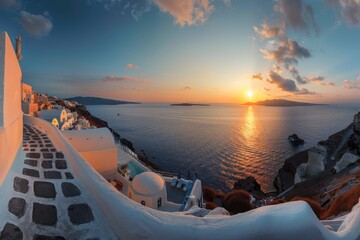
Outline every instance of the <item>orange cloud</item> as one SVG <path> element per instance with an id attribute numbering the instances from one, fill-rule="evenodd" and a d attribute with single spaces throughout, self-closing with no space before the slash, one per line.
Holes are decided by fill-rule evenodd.
<path id="1" fill-rule="evenodd" d="M 261 80 L 259 81 L 263 80 L 263 77 L 261 73 L 256 74 L 252 75 L 252 79 L 255 80 Z"/>
<path id="2" fill-rule="evenodd" d="M 130 63 L 125 66 L 127 69 L 139 69 L 139 66 L 137 66 L 133 64 Z"/>
<path id="3" fill-rule="evenodd" d="M 208 17 L 213 11 L 214 7 L 209 0 L 180 0 L 182 1 L 174 0 L 155 0 L 156 5 L 159 7 L 162 12 L 168 13 L 174 17 L 174 22 L 182 27 L 186 25 L 190 26 L 196 24 L 201 23 L 205 23 Z"/>
<path id="4" fill-rule="evenodd" d="M 261 26 L 261 28 L 254 26 L 254 30 L 257 34 L 263 38 L 278 38 L 285 35 L 285 24 L 283 21 L 279 22 L 278 26 L 276 27 L 270 27 L 266 20 Z"/>

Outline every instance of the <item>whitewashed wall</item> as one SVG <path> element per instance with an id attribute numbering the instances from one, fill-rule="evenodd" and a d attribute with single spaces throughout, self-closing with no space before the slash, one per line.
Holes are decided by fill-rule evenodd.
<path id="1" fill-rule="evenodd" d="M 8 171 L 12 164 L 20 146 L 22 140 L 23 126 L 23 114 L 21 110 L 21 83 L 22 73 L 11 42 L 7 33 L 1 33 L 0 36 L 0 185 L 1 185 L 8 172 Z"/>

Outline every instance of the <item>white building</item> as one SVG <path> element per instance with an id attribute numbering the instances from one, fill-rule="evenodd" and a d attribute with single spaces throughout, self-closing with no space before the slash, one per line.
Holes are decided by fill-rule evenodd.
<path id="1" fill-rule="evenodd" d="M 45 111 L 46 109 L 47 111 L 50 106 L 50 103 L 48 99 L 47 95 L 39 93 L 34 93 L 34 102 L 38 104 L 40 108 L 40 109 L 44 109 L 45 107 Z"/>
<path id="2" fill-rule="evenodd" d="M 41 118 L 51 123 L 58 128 L 61 129 L 63 125 L 67 122 L 67 114 L 64 108 L 60 110 L 58 109 L 54 109 L 52 110 L 44 110 L 40 111 L 39 116 Z"/>
<path id="3" fill-rule="evenodd" d="M 32 91 L 32 87 L 30 85 L 23 83 L 21 84 L 22 91 L 21 106 L 24 113 L 33 116 L 37 114 L 38 110 L 38 105 L 39 104 L 35 103 L 34 95 Z"/>
<path id="4" fill-rule="evenodd" d="M 158 209 L 162 207 L 163 203 L 167 201 L 167 195 L 165 181 L 161 176 L 153 172 L 143 172 L 135 176 L 135 177 L 131 183 L 131 189 L 129 195 L 130 198 L 137 202 L 154 209 Z"/>

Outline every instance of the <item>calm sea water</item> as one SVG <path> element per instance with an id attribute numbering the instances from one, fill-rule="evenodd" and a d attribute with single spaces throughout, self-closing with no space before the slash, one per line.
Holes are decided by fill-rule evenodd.
<path id="1" fill-rule="evenodd" d="M 142 104 L 140 105 L 88 106 L 88 110 L 94 115 L 107 121 L 111 127 L 133 143 L 137 151 L 144 149 L 149 157 L 154 157 L 153 161 L 167 171 L 186 173 L 190 171 L 197 174 L 204 184 L 225 191 L 231 188 L 237 179 L 251 175 L 255 177 L 262 186 L 263 190 L 270 191 L 274 189 L 272 183 L 274 178 L 286 159 L 296 153 L 313 146 L 319 141 L 344 128 L 351 122 L 358 108 L 347 106 L 278 107 L 214 105 L 207 107 L 172 107 L 167 104 Z M 294 147 L 289 144 L 287 137 L 294 132 L 306 141 L 303 146 Z"/>

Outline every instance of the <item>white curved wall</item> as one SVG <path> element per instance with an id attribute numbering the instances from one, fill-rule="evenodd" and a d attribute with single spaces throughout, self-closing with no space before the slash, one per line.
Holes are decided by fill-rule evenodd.
<path id="1" fill-rule="evenodd" d="M 80 156 L 61 134 L 60 131 L 47 122 L 40 119 L 25 116 L 25 122 L 34 125 L 47 133 L 57 148 L 63 151 L 70 164 L 76 178 L 82 181 L 94 198 L 97 204 L 106 217 L 110 226 L 120 239 L 244 239 L 335 239 L 355 239 L 360 237 L 360 206 L 356 208 L 341 232 L 337 233 L 327 230 L 316 217 L 310 207 L 304 202 L 300 201 L 264 207 L 230 217 L 225 216 L 205 218 L 162 212 L 141 206 L 120 193 L 111 186 L 84 160 Z"/>
<path id="2" fill-rule="evenodd" d="M 23 123 L 21 107 L 21 81 L 22 75 L 20 67 L 10 40 L 6 32 L 0 34 L 0 185 L 1 185 L 8 172 L 13 162 L 22 140 L 23 127 Z"/>
<path id="3" fill-rule="evenodd" d="M 96 129 L 90 129 L 75 131 L 77 130 L 63 131 L 61 132 L 69 142 L 92 167 L 103 176 L 106 177 L 113 175 L 117 170 L 117 149 L 114 140 L 113 136 L 110 131 L 106 128 L 98 128 Z"/>

